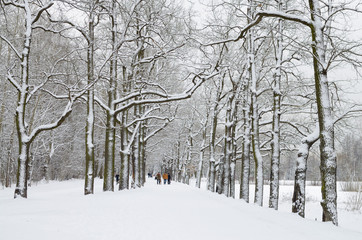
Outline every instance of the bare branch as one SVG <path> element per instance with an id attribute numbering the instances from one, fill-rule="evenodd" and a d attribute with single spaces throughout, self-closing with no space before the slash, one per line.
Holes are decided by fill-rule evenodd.
<path id="1" fill-rule="evenodd" d="M 206 77 L 202 77 L 198 75 L 195 76 L 194 81 L 196 77 L 197 78 L 200 78 L 198 82 L 194 82 L 194 84 L 182 93 L 181 94 L 169 95 L 162 93 L 153 92 L 152 94 L 156 94 L 160 97 L 159 98 L 149 99 L 136 100 L 122 106 L 115 110 L 115 114 L 117 114 L 130 108 L 134 106 L 143 104 L 160 103 L 175 101 L 177 101 L 185 99 L 190 98 L 195 91 L 202 85 L 202 83 L 211 78 L 219 74 L 220 73 L 216 72 Z M 118 103 L 119 101 L 120 100 L 116 101 Z"/>
<path id="2" fill-rule="evenodd" d="M 18 54 L 20 53 L 16 50 L 15 46 L 12 45 L 10 41 L 6 38 L 4 36 L 0 35 L 0 38 L 4 40 L 11 48 L 15 53 L 18 58 L 21 59 L 21 54 Z"/>
<path id="3" fill-rule="evenodd" d="M 32 24 L 36 23 L 39 19 L 42 13 L 51 7 L 54 3 L 54 1 L 53 0 L 51 1 L 40 9 L 38 11 L 31 24 Z"/>

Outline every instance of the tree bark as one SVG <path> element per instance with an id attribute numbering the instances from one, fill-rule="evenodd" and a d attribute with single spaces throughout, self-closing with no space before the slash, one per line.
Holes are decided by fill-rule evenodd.
<path id="1" fill-rule="evenodd" d="M 338 225 L 337 204 L 337 189 L 336 185 L 337 179 L 336 173 L 337 167 L 337 163 L 334 142 L 334 122 L 332 116 L 327 73 L 327 64 L 325 60 L 325 49 L 323 28 L 319 1 L 315 0 L 309 0 L 309 7 L 310 5 L 312 23 L 311 30 L 313 44 L 312 46 L 315 82 L 320 134 L 320 145 L 321 165 L 320 167 L 322 186 L 321 190 L 322 194 L 322 200 L 321 205 L 323 209 L 322 221 L 331 221 L 334 225 Z"/>
<path id="2" fill-rule="evenodd" d="M 208 187 L 207 187 L 209 191 L 213 192 L 215 191 L 216 173 L 215 164 L 216 156 L 215 158 L 216 137 L 216 133 L 218 122 L 218 114 L 220 101 L 223 88 L 223 80 L 221 76 L 217 85 L 217 91 L 215 96 L 215 100 L 211 111 L 211 121 L 209 147 L 210 158 L 209 161 L 208 185 Z"/>
<path id="3" fill-rule="evenodd" d="M 116 1 L 112 0 L 111 12 L 110 16 L 111 24 L 111 35 L 112 53 L 110 61 L 110 74 L 109 83 L 107 91 L 108 99 L 108 107 L 110 111 L 106 111 L 106 125 L 105 148 L 105 170 L 108 172 L 104 179 L 104 191 L 114 191 L 114 182 L 115 156 L 115 138 L 116 118 L 114 113 L 115 107 L 114 101 L 116 97 L 117 79 L 117 45 L 116 41 L 117 33 L 117 24 Z M 112 181 L 111 185 L 108 184 Z"/>
<path id="4" fill-rule="evenodd" d="M 251 136 L 251 118 L 250 114 L 251 100 L 251 95 L 249 90 L 249 86 L 250 78 L 248 78 L 244 84 L 243 89 L 244 87 L 245 99 L 243 105 L 243 118 L 244 126 L 243 131 L 244 133 L 242 147 L 243 152 L 242 153 L 241 179 L 240 190 L 240 199 L 242 199 L 249 203 L 249 189 L 250 167 L 250 158 Z"/>
<path id="5" fill-rule="evenodd" d="M 129 189 L 129 169 L 130 161 L 129 154 L 125 154 L 124 152 L 126 147 L 127 139 L 127 130 L 125 126 L 126 116 L 126 112 L 122 112 L 120 133 L 121 139 L 120 140 L 121 149 L 120 153 L 121 161 L 120 180 L 119 186 L 119 190 Z"/>
<path id="6" fill-rule="evenodd" d="M 279 175 L 280 153 L 280 126 L 281 104 L 281 91 L 280 87 L 281 79 L 281 72 L 283 53 L 283 36 L 282 38 L 283 30 L 283 20 L 278 18 L 278 29 L 276 35 L 276 64 L 274 76 L 273 97 L 273 113 L 272 136 L 272 145 L 271 143 L 272 150 L 271 163 L 270 184 L 269 207 L 278 210 L 279 192 Z M 279 0 L 278 7 L 279 11 L 283 11 L 283 2 Z"/>
<path id="7" fill-rule="evenodd" d="M 295 176 L 294 187 L 292 202 L 292 213 L 296 213 L 302 217 L 305 217 L 305 195 L 306 181 L 307 161 L 309 153 L 309 150 L 312 146 L 319 138 L 319 126 L 317 126 L 313 133 L 302 139 L 302 143 L 299 149 L 296 164 Z"/>
<path id="8" fill-rule="evenodd" d="M 86 133 L 85 143 L 86 149 L 86 166 L 85 179 L 84 194 L 86 195 L 94 193 L 94 87 L 92 86 L 87 92 L 87 110 Z M 94 83 L 94 43 L 95 39 L 94 34 L 94 14 L 91 9 L 89 14 L 88 25 L 89 36 L 87 50 L 87 82 L 90 87 Z"/>

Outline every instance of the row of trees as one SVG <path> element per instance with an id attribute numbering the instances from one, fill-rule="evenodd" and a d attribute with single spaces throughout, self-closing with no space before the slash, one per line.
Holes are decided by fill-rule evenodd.
<path id="1" fill-rule="evenodd" d="M 1 179 L 7 187 L 16 178 L 15 196 L 27 197 L 27 188 L 32 179 L 62 179 L 85 176 L 84 194 L 94 194 L 94 178 L 100 176 L 104 180 L 103 191 L 114 191 L 114 174 L 120 173 L 119 190 L 144 186 L 146 171 L 171 170 L 174 179 L 187 183 L 194 172 L 197 178 L 197 187 L 201 187 L 201 177 L 206 174 L 208 190 L 234 198 L 236 181 L 240 178 L 240 198 L 249 203 L 250 178 L 255 180 L 255 203 L 262 206 L 266 165 L 269 165 L 270 198 L 268 207 L 278 209 L 280 165 L 282 155 L 290 157 L 297 149 L 293 211 L 304 217 L 307 158 L 312 145 L 319 139 L 323 219 L 338 224 L 336 198 L 336 155 L 334 143 L 335 124 L 357 112 L 356 106 L 342 101 L 337 84 L 328 78 L 333 67 L 347 63 L 359 68 L 358 53 L 359 44 L 347 38 L 347 29 L 341 28 L 345 11 L 358 12 L 359 4 L 312 1 L 281 0 L 275 1 L 235 0 L 214 2 L 205 16 L 207 26 L 200 29 L 201 23 L 193 21 L 192 11 L 186 11 L 185 5 L 172 1 L 134 0 L 130 1 L 112 0 L 73 1 L 65 0 L 43 2 L 26 0 L 21 1 L 1 0 L 1 7 L 0 45 L 1 61 L 7 64 L 0 66 L 3 93 L 0 112 L 1 150 Z M 177 103 L 194 95 L 193 99 Z"/>
<path id="2" fill-rule="evenodd" d="M 249 181 L 252 172 L 255 183 L 254 202 L 261 206 L 263 202 L 263 193 L 264 177 L 268 175 L 270 184 L 269 207 L 278 209 L 280 164 L 281 152 L 290 157 L 289 151 L 293 151 L 296 164 L 292 211 L 304 217 L 307 159 L 312 145 L 318 141 L 319 147 L 320 174 L 322 195 L 323 221 L 330 221 L 338 225 L 336 180 L 337 174 L 337 165 L 334 133 L 336 124 L 353 115 L 360 111 L 356 105 L 347 102 L 335 81 L 333 68 L 349 65 L 359 68 L 358 51 L 360 44 L 349 37 L 347 28 L 341 22 L 348 12 L 359 12 L 359 3 L 349 5 L 345 3 L 313 1 L 261 1 L 249 1 L 221 1 L 213 6 L 209 19 L 207 38 L 201 42 L 209 59 L 214 59 L 213 67 L 219 68 L 220 75 L 211 82 L 205 84 L 205 105 L 200 112 L 206 112 L 189 133 L 185 133 L 185 155 L 182 163 L 175 162 L 176 171 L 192 172 L 196 168 L 197 184 L 199 188 L 203 161 L 207 161 L 208 190 L 235 197 L 235 181 L 240 177 L 240 198 L 249 201 Z M 192 154 L 199 160 L 198 164 L 191 164 L 188 156 Z M 240 163 L 240 176 L 235 175 L 236 162 Z M 269 175 L 265 173 L 265 165 L 269 165 Z M 266 158 L 270 159 L 268 164 L 264 163 Z M 209 150 L 204 157 L 205 148 Z M 186 164 L 188 170 L 182 170 Z M 180 159 L 176 154 L 175 159 Z M 299 72 L 303 70 L 308 73 Z"/>
<path id="3" fill-rule="evenodd" d="M 97 114 L 105 133 L 102 168 L 104 181 L 103 191 L 114 191 L 115 158 L 117 149 L 120 155 L 120 162 L 118 166 L 122 174 L 120 189 L 128 188 L 128 178 L 131 174 L 133 187 L 143 185 L 145 168 L 145 150 L 147 141 L 170 121 L 172 115 L 164 112 L 168 109 L 163 103 L 182 100 L 190 97 L 203 82 L 215 74 L 203 68 L 196 69 L 195 73 L 182 58 L 183 47 L 187 44 L 186 38 L 188 29 L 187 15 L 177 11 L 177 4 L 165 1 L 98 1 L 49 1 L 42 3 L 35 1 L 1 1 L 3 25 L 1 38 L 8 48 L 7 57 L 7 83 L 2 82 L 7 88 L 10 83 L 17 93 L 17 100 L 8 103 L 15 102 L 15 124 L 17 139 L 11 134 L 10 148 L 12 141 L 18 142 L 18 155 L 15 197 L 27 197 L 27 186 L 32 174 L 33 164 L 32 158 L 38 149 L 37 137 L 42 134 L 47 136 L 41 140 L 48 155 L 44 165 L 44 175 L 47 179 L 48 165 L 55 152 L 54 137 L 53 131 L 67 120 L 75 110 L 85 115 L 85 194 L 92 194 L 95 174 L 95 126 Z M 10 153 L 7 162 L 13 161 Z M 73 121 L 79 121 L 80 116 L 76 116 Z M 7 107 L 6 102 L 3 98 L 3 107 Z M 7 169 L 6 176 L 12 175 Z M 9 29 L 16 29 L 15 34 Z"/>

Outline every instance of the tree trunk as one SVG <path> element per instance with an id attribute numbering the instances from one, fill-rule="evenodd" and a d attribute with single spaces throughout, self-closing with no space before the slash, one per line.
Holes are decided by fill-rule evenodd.
<path id="1" fill-rule="evenodd" d="M 320 148 L 321 164 L 320 169 L 322 186 L 321 190 L 322 194 L 322 200 L 321 205 L 323 209 L 322 221 L 332 221 L 333 225 L 338 225 L 337 204 L 336 174 L 337 164 L 334 142 L 334 122 L 332 116 L 331 106 L 329 94 L 327 71 L 327 64 L 325 60 L 325 49 L 323 28 L 319 1 L 315 0 L 309 0 L 309 4 L 311 12 L 312 24 L 311 30 L 313 43 L 312 46 L 314 69 L 314 73 L 316 89 L 316 95 L 320 133 Z"/>
<path id="2" fill-rule="evenodd" d="M 19 146 L 18 168 L 17 177 L 17 181 L 15 191 L 14 198 L 20 197 L 27 198 L 27 191 L 28 175 L 29 153 L 30 144 L 28 143 L 20 143 Z"/>
<path id="3" fill-rule="evenodd" d="M 7 157 L 6 164 L 5 181 L 5 187 L 11 187 L 12 179 L 12 174 L 11 174 L 13 167 L 13 163 L 14 161 L 12 157 L 13 153 L 12 152 L 14 139 L 15 131 L 15 126 L 14 124 L 12 132 L 10 136 L 10 140 L 8 145 L 7 148 Z"/>
<path id="4" fill-rule="evenodd" d="M 244 133 L 242 149 L 243 149 L 241 164 L 242 164 L 241 169 L 241 174 L 240 195 L 240 199 L 241 199 L 245 200 L 248 204 L 249 200 L 249 189 L 250 167 L 250 158 L 251 136 L 251 120 L 250 115 L 251 99 L 251 95 L 249 91 L 249 85 L 250 79 L 249 77 L 243 87 L 244 88 L 244 92 L 246 96 L 246 100 L 244 100 L 243 109 L 243 114 L 244 130 L 243 128 Z"/>
<path id="5" fill-rule="evenodd" d="M 271 162 L 270 185 L 269 208 L 274 208 L 272 209 L 278 210 L 279 191 L 279 175 L 280 153 L 280 125 L 281 103 L 281 88 L 280 90 L 282 60 L 283 56 L 283 40 L 282 36 L 283 26 L 283 20 L 279 18 L 278 23 L 278 29 L 276 35 L 276 64 L 274 76 L 273 97 L 273 113 L 272 136 L 272 145 L 271 143 L 272 151 Z M 283 5 L 282 1 L 279 1 L 278 7 L 280 11 L 282 11 Z"/>
<path id="6" fill-rule="evenodd" d="M 211 122 L 209 148 L 210 157 L 209 162 L 208 184 L 208 187 L 207 187 L 209 191 L 214 192 L 215 190 L 216 175 L 215 162 L 215 149 L 216 133 L 218 121 L 218 110 L 222 92 L 223 88 L 223 79 L 220 77 L 217 87 L 217 91 L 215 97 L 215 101 L 213 107 L 211 111 Z"/>
<path id="7" fill-rule="evenodd" d="M 241 85 L 239 81 L 235 92 L 236 96 L 234 99 L 232 115 L 233 123 L 231 128 L 232 148 L 230 168 L 230 196 L 235 199 L 236 190 L 235 192 L 236 182 L 236 178 L 235 180 L 236 172 L 236 164 L 237 153 L 236 132 L 236 125 L 238 121 L 237 117 L 238 109 L 238 105 L 240 104 L 239 100 L 238 100 L 240 96 L 238 95 L 241 93 L 241 89 L 239 89 L 239 85 L 240 87 Z"/>
<path id="8" fill-rule="evenodd" d="M 199 188 L 201 187 L 201 182 L 203 167 L 204 150 L 200 150 L 199 157 L 199 161 L 197 173 L 196 183 L 196 187 Z"/>
<path id="9" fill-rule="evenodd" d="M 257 81 L 255 59 L 255 36 L 254 29 L 250 29 L 248 33 L 248 37 L 249 65 L 249 73 L 251 81 L 251 98 L 252 130 L 252 134 L 251 136 L 252 140 L 252 144 L 253 154 L 255 166 L 255 193 L 254 202 L 260 206 L 262 206 L 263 202 L 263 183 L 264 179 L 263 174 L 263 160 L 260 152 L 259 145 L 259 114 L 257 100 Z M 254 1 L 250 0 L 248 4 L 252 5 L 248 8 L 249 16 L 253 16 L 255 11 Z"/>
<path id="10" fill-rule="evenodd" d="M 16 124 L 18 136 L 19 152 L 18 161 L 17 182 L 15 191 L 14 198 L 20 197 L 27 198 L 27 187 L 29 156 L 29 152 L 30 144 L 28 138 L 25 120 L 26 109 L 27 99 L 29 92 L 29 56 L 31 47 L 32 33 L 32 25 L 31 12 L 29 4 L 26 0 L 24 3 L 25 7 L 25 12 L 26 16 L 25 23 L 25 32 L 23 49 L 21 57 L 21 79 L 20 88 L 22 88 L 18 90 L 18 99 L 16 111 Z"/>
<path id="11" fill-rule="evenodd" d="M 222 194 L 224 190 L 224 180 L 223 182 L 224 176 L 224 156 L 222 156 L 219 162 L 218 167 L 218 173 L 217 180 L 216 191 L 218 194 Z"/>
<path id="12" fill-rule="evenodd" d="M 253 104 L 253 108 L 252 110 L 253 114 L 252 123 L 252 146 L 254 159 L 255 167 L 255 196 L 254 201 L 257 205 L 262 206 L 263 204 L 263 183 L 264 179 L 263 172 L 263 160 L 260 152 L 259 145 L 259 129 L 258 122 L 259 118 L 257 108 L 259 107 L 255 104 Z"/>
<path id="13" fill-rule="evenodd" d="M 140 145 L 140 150 L 141 168 L 141 184 L 143 187 L 146 181 L 146 145 L 147 143 L 145 139 L 146 134 L 146 130 L 147 120 L 146 123 L 142 124 L 141 127 Z"/>
<path id="14" fill-rule="evenodd" d="M 306 181 L 307 161 L 309 153 L 309 150 L 312 146 L 319 138 L 319 128 L 318 125 L 316 129 L 313 133 L 302 139 L 302 143 L 300 147 L 299 146 L 298 156 L 296 164 L 295 177 L 294 188 L 292 202 L 292 213 L 298 213 L 301 217 L 305 217 L 305 193 Z"/>
<path id="15" fill-rule="evenodd" d="M 121 147 L 120 155 L 121 159 L 121 165 L 119 185 L 119 190 L 129 189 L 129 170 L 130 160 L 129 155 L 124 153 L 127 140 L 127 131 L 124 125 L 125 123 L 126 113 L 124 112 L 122 113 L 121 122 L 121 126 L 120 133 L 121 139 L 120 143 Z"/>
<path id="16" fill-rule="evenodd" d="M 116 118 L 114 114 L 115 106 L 114 101 L 116 97 L 117 79 L 117 55 L 116 37 L 117 33 L 116 4 L 115 0 L 112 0 L 112 5 L 110 18 L 111 20 L 111 33 L 112 55 L 110 61 L 110 74 L 109 83 L 107 91 L 108 99 L 108 107 L 111 111 L 107 111 L 106 124 L 105 149 L 105 168 L 107 172 L 107 177 L 105 177 L 105 182 L 103 190 L 106 191 L 114 191 L 114 185 L 113 181 L 114 177 L 115 159 L 115 138 Z M 113 183 L 109 185 L 110 181 Z"/>
<path id="17" fill-rule="evenodd" d="M 208 113 L 207 113 L 205 122 L 202 123 L 202 142 L 200 146 L 199 157 L 199 163 L 197 172 L 196 187 L 200 188 L 201 187 L 202 171 L 203 171 L 204 155 L 205 147 L 207 139 L 207 129 L 208 117 Z"/>
<path id="18" fill-rule="evenodd" d="M 224 163 L 223 194 L 227 196 L 228 198 L 230 195 L 230 184 L 231 171 L 230 173 L 231 162 L 233 151 L 233 147 L 232 130 L 233 124 L 232 109 L 234 97 L 234 93 L 231 93 L 228 99 L 227 104 L 226 116 L 225 123 L 224 144 Z"/>
<path id="19" fill-rule="evenodd" d="M 86 166 L 85 179 L 84 194 L 86 195 L 94 193 L 94 87 L 92 86 L 87 92 L 87 113 L 85 147 L 86 145 Z M 94 32 L 94 17 L 92 12 L 90 12 L 88 23 L 89 38 L 87 52 L 87 64 L 88 84 L 90 87 L 94 80 L 94 39 L 95 41 Z"/>

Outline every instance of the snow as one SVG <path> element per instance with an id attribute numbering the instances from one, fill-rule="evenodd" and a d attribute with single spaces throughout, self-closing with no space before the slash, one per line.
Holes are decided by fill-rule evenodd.
<path id="1" fill-rule="evenodd" d="M 281 186 L 280 211 L 245 203 L 244 201 L 230 198 L 186 185 L 173 182 L 169 185 L 157 185 L 153 179 L 149 179 L 144 188 L 112 192 L 102 192 L 102 181 L 96 178 L 95 185 L 95 194 L 83 196 L 83 180 L 72 180 L 64 182 L 52 182 L 48 184 L 42 183 L 29 189 L 29 199 L 12 199 L 13 189 L 0 189 L 0 227 L 1 239 L 8 240 L 16 239 L 37 240 L 77 239 L 98 240 L 126 239 L 131 240 L 145 239 L 149 240 L 166 238 L 174 240 L 197 239 L 213 240 L 220 239 L 232 240 L 237 239 L 288 239 L 299 240 L 327 239 L 331 240 L 335 239 L 362 240 L 362 235 L 362 214 L 344 211 L 340 211 L 340 227 L 334 226 L 330 223 L 320 223 L 321 209 L 319 203 L 320 187 L 307 186 L 308 195 L 306 215 L 313 219 L 303 219 L 296 215 L 290 213 L 291 203 L 290 204 L 292 186 Z M 341 202 L 348 198 L 342 194 Z M 204 188 L 206 183 L 203 178 Z M 318 220 L 314 220 L 315 215 Z"/>

